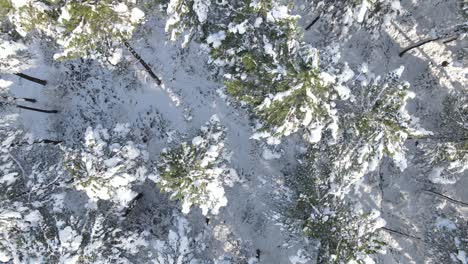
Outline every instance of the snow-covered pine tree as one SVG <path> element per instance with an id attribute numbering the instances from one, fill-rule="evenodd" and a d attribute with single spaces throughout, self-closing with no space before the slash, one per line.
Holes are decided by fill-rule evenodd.
<path id="1" fill-rule="evenodd" d="M 311 145 L 302 162 L 303 168 L 298 172 L 296 185 L 298 196 L 297 206 L 294 210 L 302 223 L 303 232 L 310 238 L 319 240 L 319 263 L 340 263 L 353 260 L 364 260 L 382 248 L 384 244 L 379 236 L 379 229 L 385 225 L 385 221 L 381 219 L 378 211 L 366 212 L 350 193 L 357 181 L 377 168 L 384 157 L 392 158 L 401 170 L 406 169 L 405 150 L 404 144 L 408 136 L 420 134 L 406 109 L 407 100 L 414 96 L 407 83 L 398 81 L 403 69 L 399 69 L 382 78 L 366 71 L 361 73 L 357 82 L 348 84 L 352 88 L 340 87 L 339 90 L 345 91 L 349 100 L 343 101 L 338 109 L 340 119 L 331 124 L 323 140 L 316 144 Z"/>
<path id="2" fill-rule="evenodd" d="M 444 109 L 441 115 L 442 122 L 441 133 L 422 138 L 419 146 L 424 154 L 423 159 L 424 165 L 427 169 L 429 180 L 438 184 L 455 184 L 459 178 L 468 168 L 468 97 L 467 92 L 455 92 L 447 97 L 444 103 Z"/>
<path id="3" fill-rule="evenodd" d="M 320 134 L 333 115 L 332 107 L 330 105 L 330 96 L 335 93 L 333 89 L 323 84 L 320 78 L 317 51 L 302 41 L 302 37 L 297 22 L 298 17 L 289 14 L 289 8 L 274 1 L 266 0 L 256 1 L 224 2 L 214 1 L 171 1 L 168 11 L 170 16 L 166 28 L 172 36 L 176 36 L 184 30 L 196 35 L 200 41 L 210 47 L 211 63 L 223 69 L 227 92 L 243 105 L 247 105 L 260 117 L 263 124 L 257 137 L 268 138 L 270 143 L 278 143 L 282 136 L 289 135 L 303 129 L 315 135 Z"/>
<path id="4" fill-rule="evenodd" d="M 204 215 L 213 214 L 218 214 L 220 208 L 227 205 L 227 200 L 224 194 L 224 181 L 232 172 L 226 165 L 227 157 L 224 148 L 225 129 L 221 125 L 218 118 L 215 114 L 206 125 L 202 127 L 200 133 L 197 137 L 193 138 L 191 143 L 183 143 L 178 147 L 171 149 L 165 149 L 161 155 L 158 165 L 159 175 L 154 179 L 162 191 L 171 193 L 172 198 L 180 200 L 182 204 L 182 212 L 186 214 L 189 213 L 192 206 L 196 205 L 200 207 Z"/>
<path id="5" fill-rule="evenodd" d="M 348 197 L 336 195 L 335 190 L 338 183 L 333 180 L 333 165 L 319 158 L 321 153 L 307 153 L 306 160 L 295 173 L 293 185 L 297 192 L 296 204 L 290 216 L 293 222 L 298 220 L 301 231 L 307 237 L 317 242 L 317 263 L 359 263 L 368 259 L 374 254 L 385 248 L 385 242 L 379 230 L 386 225 L 385 221 L 380 216 L 380 212 L 375 210 L 370 211 L 363 208 L 358 201 L 354 201 Z"/>
<path id="6" fill-rule="evenodd" d="M 380 30 L 388 25 L 394 18 L 402 13 L 402 9 L 399 0 L 325 0 L 314 0 L 306 3 L 306 6 L 311 10 L 310 14 L 314 16 L 309 20 L 315 19 L 319 30 L 328 36 L 327 40 L 334 39 L 346 39 L 351 37 L 353 32 L 360 28 L 364 28 L 370 32 L 373 37 L 377 37 Z M 306 28 L 308 29 L 311 25 L 310 23 Z M 319 22 L 324 21 L 324 23 Z"/>
<path id="7" fill-rule="evenodd" d="M 406 108 L 406 102 L 415 95 L 409 89 L 409 84 L 398 80 L 404 68 L 400 68 L 389 74 L 383 79 L 370 73 L 361 73 L 359 81 L 355 84 L 351 84 L 352 88 L 348 90 L 350 100 L 341 102 L 338 112 L 339 119 L 328 126 L 330 132 L 325 140 L 310 148 L 311 152 L 321 153 L 320 158 L 325 161 L 331 169 L 330 176 L 334 186 L 333 190 L 336 194 L 348 192 L 353 183 L 363 177 L 366 173 L 374 171 L 379 165 L 383 157 L 391 158 L 400 170 L 406 169 L 405 149 L 404 144 L 409 135 L 420 135 L 417 125 L 412 120 Z M 339 89 L 344 90 L 349 88 L 342 87 Z"/>
<path id="8" fill-rule="evenodd" d="M 73 179 L 73 187 L 77 190 L 84 191 L 93 202 L 97 202 L 101 200 L 107 200 L 113 203 L 117 210 L 122 210 L 127 207 L 132 200 L 137 196 L 136 192 L 132 190 L 133 186 L 143 183 L 153 172 L 152 164 L 149 159 L 149 155 L 146 150 L 146 146 L 133 141 L 130 133 L 130 129 L 128 125 L 118 124 L 114 129 L 110 131 L 99 126 L 94 129 L 90 127 L 85 131 L 85 137 L 82 146 L 72 147 L 64 147 L 65 163 L 67 169 Z"/>
<path id="9" fill-rule="evenodd" d="M 130 38 L 137 25 L 143 21 L 144 13 L 136 6 L 135 1 L 117 1 L 113 0 L 97 1 L 68 1 L 64 0 L 54 1 L 16 1 L 2 0 L 4 5 L 10 7 L 6 16 L 19 34 L 24 37 L 31 32 L 38 32 L 52 39 L 62 47 L 62 52 L 55 55 L 55 59 L 64 59 L 78 57 L 89 57 L 110 56 L 115 47 L 122 46 L 122 42 Z"/>
<path id="10" fill-rule="evenodd" d="M 434 225 L 429 227 L 426 234 L 425 246 L 429 249 L 428 252 L 430 252 L 428 257 L 435 262 L 440 263 L 459 263 L 463 264 L 468 263 L 468 224 L 463 216 L 455 214 L 449 217 L 441 215 L 437 216 Z"/>

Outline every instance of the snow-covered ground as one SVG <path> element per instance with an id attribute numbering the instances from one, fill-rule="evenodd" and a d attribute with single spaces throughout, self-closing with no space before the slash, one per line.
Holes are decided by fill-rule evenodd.
<path id="1" fill-rule="evenodd" d="M 110 128 L 120 123 L 129 123 L 131 131 L 148 143 L 149 159 L 156 161 L 164 148 L 176 146 L 180 142 L 191 142 L 199 129 L 215 114 L 226 129 L 225 149 L 231 153 L 229 165 L 232 169 L 232 186 L 225 186 L 226 206 L 208 220 L 199 209 L 194 208 L 181 218 L 171 216 L 178 207 L 177 203 L 169 201 L 168 195 L 160 194 L 154 183 L 148 179 L 144 185 L 136 187 L 144 196 L 128 216 L 127 224 L 146 230 L 155 230 L 152 240 L 168 241 L 169 229 L 202 237 L 196 242 L 207 246 L 194 257 L 206 263 L 315 263 L 313 243 L 288 229 L 282 220 L 282 212 L 290 205 L 289 200 L 293 192 L 286 183 L 289 169 L 295 165 L 295 154 L 301 151 L 302 145 L 294 135 L 279 145 L 271 146 L 260 140 L 252 140 L 253 124 L 247 111 L 231 103 L 223 91 L 223 80 L 216 75 L 217 68 L 208 65 L 208 53 L 193 41 L 185 50 L 178 42 L 170 42 L 164 29 L 166 21 L 152 16 L 137 32 L 130 44 L 162 80 L 163 85 L 157 85 L 131 54 L 122 47 L 122 58 L 115 57 L 114 68 L 105 67 L 93 60 L 78 60 L 67 62 L 43 61 L 25 72 L 49 81 L 45 88 L 12 75 L 1 75 L 2 79 L 13 82 L 11 89 L 12 95 L 37 99 L 35 106 L 59 110 L 58 114 L 47 114 L 18 110 L 22 126 L 37 139 L 61 140 L 67 145 L 79 144 L 89 126 L 101 125 Z M 433 42 L 411 51 L 400 58 L 399 52 L 408 45 L 431 36 L 432 29 L 444 24 L 448 25 L 460 21 L 457 10 L 460 0 L 401 1 L 402 15 L 382 31 L 378 39 L 374 39 L 364 30 L 355 31 L 349 39 L 338 45 L 340 61 L 349 63 L 351 68 L 359 69 L 364 61 L 371 72 L 383 75 L 403 65 L 405 69 L 402 78 L 411 83 L 411 89 L 417 95 L 408 107 L 412 115 L 418 117 L 422 126 L 430 131 L 438 131 L 438 117 L 434 114 L 442 110 L 442 99 L 449 89 L 466 90 L 468 69 L 455 63 L 455 54 L 468 46 L 466 40 L 448 43 Z M 452 224 L 442 216 L 454 210 L 468 220 L 468 208 L 451 204 L 425 191 L 435 187 L 428 179 L 427 171 L 416 162 L 419 154 L 416 140 L 409 139 L 406 143 L 408 150 L 408 168 L 402 173 L 390 162 L 384 161 L 377 172 L 367 176 L 361 186 L 360 198 L 367 207 L 379 209 L 389 228 L 405 234 L 388 233 L 391 249 L 377 257 L 377 263 L 431 263 L 426 254 L 425 233 Z M 438 191 L 462 201 L 468 201 L 468 175 L 464 175 L 456 184 L 437 185 Z M 332 47 L 326 35 L 319 32 L 320 24 L 328 21 L 319 21 L 309 30 L 304 32 L 306 42 L 322 51 Z M 314 17 L 314 11 L 302 10 L 300 2 L 296 10 L 302 16 L 301 25 L 306 26 Z M 368 192 L 365 185 L 377 182 L 381 189 Z M 163 218 L 169 218 L 178 228 L 174 227 Z M 69 200 L 70 206 L 82 206 Z"/>

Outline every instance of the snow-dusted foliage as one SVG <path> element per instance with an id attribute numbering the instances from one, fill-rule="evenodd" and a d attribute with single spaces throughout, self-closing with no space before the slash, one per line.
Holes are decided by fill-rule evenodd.
<path id="1" fill-rule="evenodd" d="M 58 241 L 52 238 L 50 233 L 55 231 L 56 226 L 48 226 L 44 223 L 50 220 L 49 215 L 63 211 L 62 197 L 68 179 L 63 170 L 63 166 L 60 162 L 60 150 L 56 145 L 39 143 L 33 141 L 30 134 L 25 133 L 22 129 L 3 122 L 10 117 L 3 117 L 0 132 L 1 147 L 0 162 L 1 175 L 0 186 L 3 190 L 0 195 L 0 261 L 5 262 L 11 261 L 15 263 L 51 263 L 59 259 L 63 260 L 70 253 L 64 244 L 60 245 Z M 71 251 L 78 245 L 70 245 Z"/>
<path id="2" fill-rule="evenodd" d="M 305 235 L 318 241 L 318 263 L 346 263 L 358 263 L 365 261 L 364 263 L 373 263 L 369 255 L 373 255 L 384 249 L 385 244 L 379 234 L 379 229 L 385 225 L 385 221 L 380 216 L 380 211 L 365 212 L 339 199 L 329 200 L 333 197 L 322 197 L 320 198 L 308 196 L 302 196 L 299 200 L 299 208 L 312 212 L 309 217 L 304 220 L 303 227 L 303 231 Z"/>
<path id="3" fill-rule="evenodd" d="M 361 73 L 359 82 L 347 84 L 351 89 L 344 86 L 340 89 L 347 91 L 346 96 L 350 99 L 343 102 L 339 110 L 340 119 L 328 127 L 328 132 L 320 143 L 311 145 L 302 163 L 304 168 L 297 174 L 298 201 L 296 209 L 301 220 L 304 233 L 311 238 L 319 241 L 319 263 L 341 263 L 345 261 L 363 261 L 383 248 L 384 244 L 379 236 L 379 229 L 385 225 L 385 221 L 380 217 L 380 212 L 375 210 L 366 213 L 359 201 L 355 201 L 349 194 L 356 182 L 378 167 L 383 157 L 391 157 L 402 171 L 406 168 L 405 151 L 404 144 L 409 134 L 419 133 L 412 126 L 411 119 L 406 110 L 406 101 L 414 95 L 408 90 L 409 85 L 398 81 L 401 70 L 396 70 L 383 79 L 370 73 Z"/>
<path id="4" fill-rule="evenodd" d="M 329 101 L 329 97 L 334 94 L 334 90 L 324 84 L 320 77 L 317 51 L 302 41 L 302 37 L 297 22 L 298 16 L 291 15 L 287 6 L 282 5 L 274 1 L 264 0 L 249 2 L 236 2 L 232 3 L 213 1 L 204 11 L 208 10 L 207 20 L 196 24 L 204 30 L 197 32 L 197 26 L 184 24 L 185 21 L 195 21 L 194 12 L 186 9 L 193 1 L 185 1 L 184 12 L 177 13 L 178 22 L 169 19 L 168 24 L 172 26 L 177 24 L 179 28 L 188 28 L 199 35 L 199 40 L 209 47 L 211 58 L 211 63 L 224 69 L 225 76 L 226 91 L 238 101 L 251 107 L 263 123 L 256 137 L 268 138 L 271 144 L 276 144 L 282 136 L 289 135 L 303 128 L 313 135 L 311 141 L 316 139 L 333 114 Z"/>
<path id="5" fill-rule="evenodd" d="M 180 200 L 182 204 L 182 212 L 186 214 L 190 212 L 190 208 L 194 205 L 201 207 L 203 215 L 212 214 L 217 215 L 220 208 L 227 205 L 227 200 L 223 186 L 225 178 L 231 173 L 230 169 L 226 167 L 226 153 L 224 149 L 224 143 L 225 131 L 216 115 L 211 117 L 210 122 L 201 128 L 201 132 L 199 136 L 193 138 L 191 143 L 182 143 L 179 147 L 171 149 L 165 149 L 161 155 L 158 165 L 159 175 L 154 179 L 163 192 L 171 192 L 171 197 Z"/>
<path id="6" fill-rule="evenodd" d="M 171 0 L 168 5 L 167 10 L 168 20 L 167 20 L 165 29 L 170 35 L 171 40 L 175 41 L 181 34 L 188 30 L 192 31 L 192 27 L 196 27 L 205 23 L 207 19 L 209 9 L 211 4 L 211 0 L 196 0 L 192 1 L 182 0 Z M 191 36 L 187 35 L 186 37 L 188 38 Z"/>
<path id="7" fill-rule="evenodd" d="M 444 113 L 441 115 L 445 129 L 444 134 L 432 136 L 422 140 L 420 147 L 424 154 L 424 162 L 428 168 L 429 180 L 438 184 L 453 184 L 457 182 L 458 178 L 457 176 L 464 173 L 468 168 L 468 96 L 465 92 L 450 94 L 445 101 Z"/>
<path id="8" fill-rule="evenodd" d="M 399 0 L 325 0 L 314 0 L 307 3 L 312 10 L 312 14 L 316 16 L 320 16 L 320 20 L 325 22 L 319 24 L 319 30 L 326 33 L 331 37 L 335 37 L 343 39 L 349 38 L 356 29 L 363 28 L 370 31 L 374 37 L 378 37 L 378 34 L 381 29 L 387 27 L 394 18 L 402 13 L 403 11 Z"/>
<path id="9" fill-rule="evenodd" d="M 348 192 L 353 184 L 367 173 L 375 170 L 379 165 L 383 157 L 392 158 L 397 166 L 402 170 L 406 169 L 405 149 L 404 144 L 409 135 L 421 133 L 416 130 L 406 109 L 407 100 L 415 95 L 409 91 L 409 84 L 398 81 L 400 70 L 391 73 L 382 80 L 380 76 L 362 75 L 362 79 L 352 86 L 349 90 L 349 100 L 342 104 L 339 110 L 340 119 L 331 124 L 327 127 L 329 132 L 321 143 L 317 144 L 310 149 L 312 164 L 326 163 L 329 168 L 330 191 L 339 196 Z"/>
<path id="10" fill-rule="evenodd" d="M 100 200 L 108 200 L 115 204 L 118 209 L 122 209 L 128 206 L 131 201 L 137 196 L 136 192 L 132 190 L 133 186 L 143 183 L 152 171 L 151 163 L 149 157 L 146 146 L 135 142 L 131 140 L 130 129 L 128 125 L 118 124 L 114 129 L 110 131 L 99 126 L 94 129 L 90 127 L 86 130 L 82 146 L 64 149 L 65 155 L 65 164 L 73 179 L 73 187 L 77 190 L 84 191 L 94 203 Z"/>
<path id="11" fill-rule="evenodd" d="M 349 261 L 364 261 L 385 248 L 385 243 L 379 232 L 386 224 L 379 211 L 375 210 L 364 209 L 361 203 L 342 193 L 338 195 L 335 191 L 344 185 L 334 179 L 335 168 L 329 162 L 321 157 L 323 154 L 319 152 L 311 152 L 306 156 L 302 166 L 296 171 L 294 183 L 297 194 L 297 203 L 293 211 L 293 219 L 299 220 L 302 231 L 307 237 L 317 241 L 318 263 L 355 263 Z"/>
<path id="12" fill-rule="evenodd" d="M 33 54 L 31 54 L 30 48 L 25 45 L 21 43 L 7 40 L 0 37 L 0 73 L 17 73 L 25 70 L 29 68 L 35 64 L 35 58 Z"/>
<path id="13" fill-rule="evenodd" d="M 468 263 L 468 225 L 463 217 L 451 217 L 449 218 L 438 216 L 433 226 L 431 226 L 427 235 L 427 247 L 431 249 L 430 252 L 431 258 L 438 263 L 459 263 L 464 264 Z"/>
<path id="14" fill-rule="evenodd" d="M 62 51 L 54 56 L 56 59 L 71 58 L 81 56 L 92 56 L 107 55 L 110 49 L 118 45 L 121 45 L 121 41 L 130 38 L 136 26 L 142 22 L 145 14 L 137 8 L 134 1 L 117 1 L 111 0 L 91 2 L 87 1 L 82 2 L 78 1 L 32 1 L 12 1 L 7 16 L 12 25 L 14 25 L 17 32 L 24 37 L 31 32 L 36 31 L 54 40 L 62 47 Z"/>
<path id="15" fill-rule="evenodd" d="M 206 246 L 201 240 L 204 236 L 200 235 L 196 237 L 192 237 L 192 231 L 188 221 L 181 216 L 175 215 L 174 224 L 175 230 L 169 230 L 168 237 L 161 240 L 152 241 L 152 245 L 156 252 L 152 262 L 159 264 L 188 263 L 198 263 L 194 253 L 199 253 L 203 251 Z"/>

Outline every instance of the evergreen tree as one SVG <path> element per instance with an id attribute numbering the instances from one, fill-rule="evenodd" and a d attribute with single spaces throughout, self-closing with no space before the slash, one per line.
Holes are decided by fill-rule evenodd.
<path id="1" fill-rule="evenodd" d="M 179 147 L 163 151 L 158 166 L 159 175 L 155 180 L 162 191 L 171 193 L 171 197 L 182 201 L 182 212 L 186 214 L 190 212 L 192 205 L 197 205 L 201 208 L 204 215 L 213 214 L 218 214 L 220 208 L 227 205 L 227 200 L 224 194 L 224 181 L 231 172 L 226 166 L 226 153 L 224 153 L 224 144 L 225 130 L 220 124 L 221 123 L 216 115 L 211 117 L 210 122 L 201 128 L 200 135 L 194 138 L 191 143 L 182 143 Z"/>
<path id="2" fill-rule="evenodd" d="M 83 145 L 76 148 L 64 147 L 65 163 L 67 168 L 73 180 L 72 186 L 77 190 L 84 191 L 93 202 L 97 202 L 101 200 L 108 200 L 112 202 L 119 211 L 126 208 L 133 199 L 137 196 L 136 192 L 132 190 L 133 186 L 144 182 L 147 177 L 152 174 L 152 165 L 149 160 L 149 156 L 144 145 L 139 144 L 131 140 L 130 130 L 128 126 L 120 124 L 110 131 L 99 126 L 94 129 L 89 127 L 86 131 Z"/>
<path id="3" fill-rule="evenodd" d="M 165 28 L 172 36 L 176 36 L 184 30 L 189 31 L 189 39 L 196 35 L 199 41 L 207 44 L 210 49 L 211 63 L 220 67 L 224 70 L 225 83 L 227 92 L 240 103 L 249 106 L 260 117 L 263 124 L 257 137 L 267 137 L 270 143 L 278 143 L 282 136 L 289 135 L 303 129 L 315 134 L 322 134 L 321 128 L 326 126 L 333 114 L 330 104 L 330 97 L 336 92 L 321 81 L 317 51 L 303 42 L 297 22 L 298 16 L 290 15 L 287 7 L 273 1 L 265 0 L 256 1 L 224 2 L 214 1 L 170 1 L 168 12 L 170 16 Z"/>
<path id="4" fill-rule="evenodd" d="M 424 165 L 428 170 L 429 180 L 435 183 L 442 184 L 455 183 L 459 178 L 458 176 L 463 174 L 468 168 L 468 97 L 466 93 L 460 92 L 455 92 L 446 98 L 444 105 L 444 110 L 441 116 L 442 120 L 442 131 L 437 134 L 422 138 L 419 147 L 424 153 L 423 159 Z"/>
<path id="5" fill-rule="evenodd" d="M 110 56 L 115 48 L 130 38 L 137 25 L 143 21 L 144 13 L 136 7 L 134 1 L 116 1 L 112 0 L 98 1 L 68 1 L 64 0 L 52 1 L 17 1 L 1 0 L 9 9 L 4 12 L 10 23 L 21 36 L 26 37 L 28 33 L 36 31 L 56 41 L 63 48 L 62 52 L 55 55 L 56 59 L 64 59 L 78 57 L 91 57 Z"/>
<path id="6" fill-rule="evenodd" d="M 307 3 L 312 12 L 320 21 L 324 21 L 324 23 L 319 23 L 318 29 L 323 32 L 328 36 L 328 40 L 333 39 L 346 39 L 351 37 L 356 30 L 363 28 L 371 33 L 374 38 L 378 38 L 380 30 L 390 25 L 390 23 L 394 18 L 402 13 L 401 5 L 399 0 L 333 0 L 329 1 L 315 0 Z"/>

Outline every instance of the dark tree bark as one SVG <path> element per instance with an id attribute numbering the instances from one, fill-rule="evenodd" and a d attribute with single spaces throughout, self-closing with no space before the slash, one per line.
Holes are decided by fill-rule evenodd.
<path id="1" fill-rule="evenodd" d="M 1 98 L 7 100 L 11 98 L 11 99 L 19 101 L 24 101 L 34 103 L 38 102 L 35 100 L 37 99 L 27 98 L 18 97 L 10 96 L 1 96 Z"/>
<path id="2" fill-rule="evenodd" d="M 308 30 L 320 19 L 321 15 L 319 15 L 305 28 L 306 32 Z"/>
<path id="3" fill-rule="evenodd" d="M 15 75 L 20 76 L 18 77 L 23 78 L 29 81 L 34 82 L 36 83 L 44 86 L 47 85 L 47 81 L 45 80 L 40 79 L 21 73 L 15 73 Z"/>
<path id="4" fill-rule="evenodd" d="M 39 112 L 46 113 L 58 113 L 58 110 L 46 110 L 30 107 L 25 106 L 21 105 L 14 105 L 17 107 L 23 109 Z"/>
<path id="5" fill-rule="evenodd" d="M 423 191 L 427 192 L 428 193 L 432 194 L 448 201 L 459 205 L 461 206 L 468 207 L 468 203 L 467 203 L 460 201 L 454 199 L 443 194 L 433 191 L 432 190 L 424 189 Z"/>
<path id="6" fill-rule="evenodd" d="M 57 145 L 62 143 L 64 141 L 54 140 L 46 139 L 42 139 L 40 140 L 36 140 L 31 143 L 34 144 L 46 144 Z M 9 146 L 14 147 L 30 144 L 29 142 L 15 142 L 17 143 L 13 143 Z"/>
<path id="7" fill-rule="evenodd" d="M 397 234 L 403 236 L 414 239 L 421 240 L 421 238 L 408 234 L 404 233 L 400 231 L 394 230 L 386 227 L 382 227 L 381 229 L 387 231 L 391 233 Z"/>
<path id="8" fill-rule="evenodd" d="M 127 41 L 123 41 L 124 44 L 130 52 L 140 63 L 150 75 L 156 82 L 159 85 L 163 84 L 162 83 L 162 82 L 156 75 L 152 70 L 151 68 L 139 55 L 130 45 Z"/>
<path id="9" fill-rule="evenodd" d="M 406 53 L 411 50 L 419 47 L 428 43 L 440 40 L 443 40 L 444 45 L 445 44 L 455 40 L 459 37 L 457 36 L 451 36 L 447 37 L 440 37 L 423 40 L 412 45 L 402 50 L 399 55 L 401 57 Z"/>

